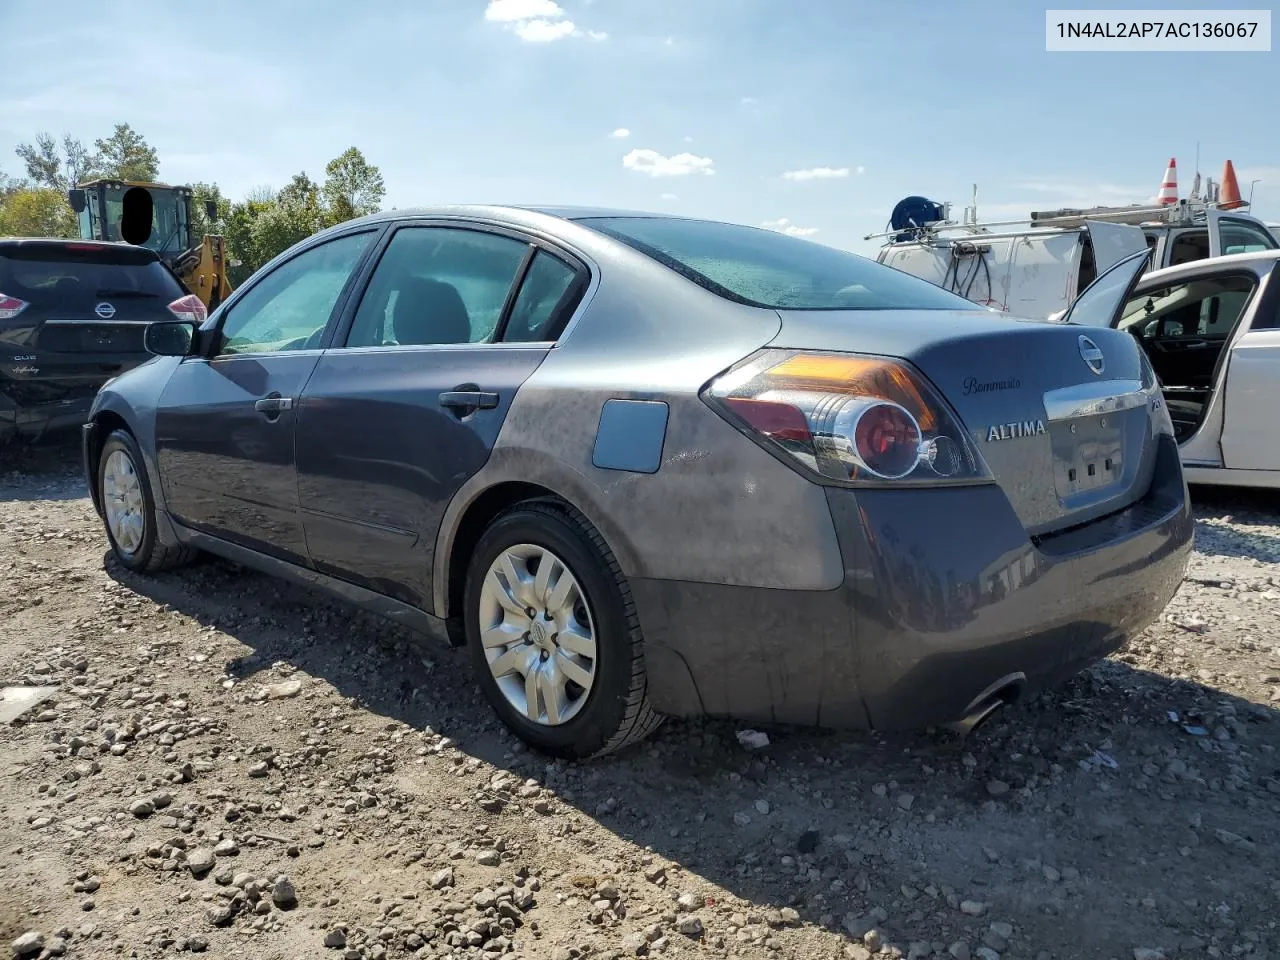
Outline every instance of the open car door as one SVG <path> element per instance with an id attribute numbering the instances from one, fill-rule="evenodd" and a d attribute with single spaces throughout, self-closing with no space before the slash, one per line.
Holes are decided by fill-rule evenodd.
<path id="1" fill-rule="evenodd" d="M 1097 221 L 1086 221 L 1085 226 L 1089 234 L 1094 253 L 1095 267 L 1098 276 L 1131 254 L 1147 250 L 1148 244 L 1144 231 L 1136 226 L 1125 224 L 1114 224 Z"/>
<path id="2" fill-rule="evenodd" d="M 1211 257 L 1267 250 L 1280 248 L 1280 243 L 1263 222 L 1246 214 L 1234 211 L 1208 210 L 1207 217 Z"/>
<path id="3" fill-rule="evenodd" d="M 1274 267 L 1250 298 L 1246 314 L 1229 348 L 1224 390 L 1224 415 L 1220 446 L 1224 466 L 1229 469 L 1255 471 L 1280 471 L 1280 445 L 1277 441 L 1276 401 L 1280 391 L 1280 267 Z"/>
<path id="4" fill-rule="evenodd" d="M 1112 327 L 1116 325 L 1121 311 L 1144 272 L 1152 254 L 1144 241 L 1141 251 L 1130 254 L 1114 264 L 1104 272 L 1080 294 L 1061 318 L 1060 322 L 1099 327 Z"/>

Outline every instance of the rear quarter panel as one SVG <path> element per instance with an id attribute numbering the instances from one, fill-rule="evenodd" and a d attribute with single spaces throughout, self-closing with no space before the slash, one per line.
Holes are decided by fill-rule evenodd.
<path id="1" fill-rule="evenodd" d="M 462 487 L 446 513 L 437 544 L 433 581 L 435 611 L 447 613 L 448 560 L 459 519 L 482 492 L 505 481 L 533 482 L 550 489 L 576 506 L 602 532 L 627 576 L 800 589 L 834 589 L 843 579 L 841 559 L 823 489 L 769 455 L 712 412 L 698 396 L 706 382 L 770 340 L 781 327 L 776 311 L 740 306 L 712 295 L 670 271 L 585 229 L 573 228 L 573 239 L 598 271 L 598 285 L 560 341 L 516 395 L 486 466 Z M 592 462 L 604 403 L 614 398 L 663 401 L 670 409 L 657 472 L 602 469 Z"/>

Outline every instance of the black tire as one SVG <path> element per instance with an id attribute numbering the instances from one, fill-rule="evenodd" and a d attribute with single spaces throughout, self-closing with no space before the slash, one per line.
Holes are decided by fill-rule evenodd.
<path id="1" fill-rule="evenodd" d="M 604 755 L 646 738 L 664 719 L 649 706 L 642 637 L 629 586 L 606 542 L 578 511 L 556 502 L 538 500 L 517 505 L 495 519 L 479 539 L 468 566 L 463 616 L 477 681 L 503 723 L 530 746 L 551 756 L 580 759 Z M 479 614 L 481 585 L 492 563 L 505 549 L 523 542 L 543 547 L 557 554 L 577 579 L 591 612 L 597 647 L 597 670 L 585 705 L 569 721 L 553 726 L 532 722 L 506 700 L 491 672 L 480 640 Z"/>
<path id="2" fill-rule="evenodd" d="M 191 561 L 196 551 L 188 547 L 162 545 L 157 538 L 156 508 L 142 454 L 137 442 L 131 433 L 123 429 L 117 429 L 107 436 L 99 456 L 96 473 L 97 492 L 103 507 L 104 527 L 116 561 L 126 568 L 136 572 L 155 573 L 179 567 Z M 132 553 L 123 550 L 117 542 L 106 520 L 104 481 L 105 466 L 111 454 L 119 451 L 127 455 L 139 479 L 143 502 L 144 530 L 140 546 Z"/>

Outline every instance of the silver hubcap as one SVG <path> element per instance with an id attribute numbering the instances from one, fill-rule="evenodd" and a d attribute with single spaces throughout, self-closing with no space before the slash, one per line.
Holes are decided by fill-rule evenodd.
<path id="1" fill-rule="evenodd" d="M 132 556 L 141 546 L 145 529 L 144 503 L 140 481 L 131 457 L 124 450 L 116 450 L 109 455 L 103 474 L 103 500 L 108 527 L 119 551 L 126 556 Z"/>
<path id="2" fill-rule="evenodd" d="M 512 706 L 530 720 L 543 725 L 559 725 L 572 719 L 585 705 L 596 673 L 597 651 L 591 614 L 581 587 L 565 563 L 550 550 L 531 544 L 520 544 L 507 548 L 493 561 L 483 581 L 479 603 L 480 638 L 489 667 L 500 691 Z"/>

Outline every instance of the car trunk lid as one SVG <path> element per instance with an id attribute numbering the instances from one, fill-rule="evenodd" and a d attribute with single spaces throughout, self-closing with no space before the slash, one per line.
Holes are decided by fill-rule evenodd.
<path id="1" fill-rule="evenodd" d="M 1141 390 L 1144 373 L 1140 351 L 1132 338 L 1112 330 L 1015 319 L 989 311 L 782 311 L 783 327 L 771 346 L 866 353 L 906 359 L 928 378 L 958 413 L 970 438 L 1030 534 L 1036 536 L 1073 526 L 1128 505 L 1147 492 L 1154 462 L 1149 395 Z"/>

